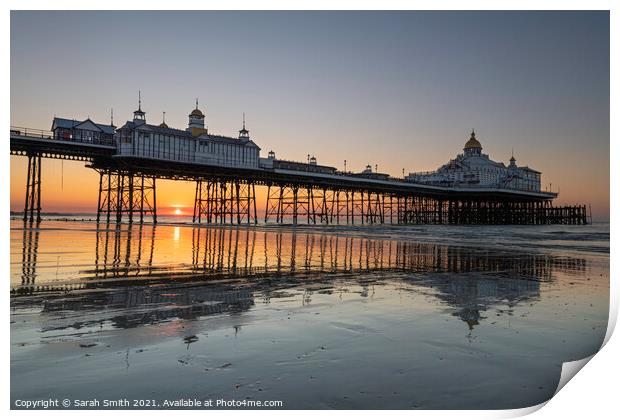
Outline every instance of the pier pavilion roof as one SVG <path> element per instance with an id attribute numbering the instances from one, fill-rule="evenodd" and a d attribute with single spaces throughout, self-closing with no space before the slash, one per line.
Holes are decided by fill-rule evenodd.
<path id="1" fill-rule="evenodd" d="M 103 132 L 107 134 L 114 134 L 115 130 L 115 127 L 111 125 L 99 124 L 94 122 L 89 118 L 83 121 L 79 121 L 74 119 L 69 119 L 54 117 L 52 125 L 52 131 L 58 128 L 71 129 L 80 129 L 78 128 L 89 126 L 88 129 L 97 128 Z"/>
<path id="2" fill-rule="evenodd" d="M 237 138 L 214 134 L 205 133 L 197 137 L 192 135 L 189 131 L 166 127 L 162 127 L 159 125 L 154 125 L 143 123 L 138 123 L 131 121 L 127 121 L 126 124 L 121 127 L 120 130 L 126 129 L 133 130 L 138 129 L 142 131 L 154 132 L 167 135 L 171 135 L 179 137 L 183 137 L 200 140 L 200 139 L 245 146 L 261 148 L 252 141 L 246 138 L 241 139 Z"/>

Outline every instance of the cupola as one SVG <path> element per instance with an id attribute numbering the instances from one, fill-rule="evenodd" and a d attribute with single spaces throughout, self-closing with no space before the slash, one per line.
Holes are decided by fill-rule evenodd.
<path id="1" fill-rule="evenodd" d="M 199 136 L 206 133 L 205 124 L 205 115 L 198 107 L 198 98 L 196 98 L 196 106 L 194 110 L 189 114 L 189 122 L 187 131 L 191 132 L 192 136 Z"/>
<path id="2" fill-rule="evenodd" d="M 510 163 L 509 167 L 514 168 L 516 167 L 516 158 L 515 160 L 514 155 L 512 155 L 510 159 Z"/>
<path id="3" fill-rule="evenodd" d="M 239 130 L 239 139 L 244 139 L 249 140 L 249 132 L 246 128 L 245 123 L 245 113 L 243 113 L 243 125 L 241 130 Z"/>
<path id="4" fill-rule="evenodd" d="M 471 133 L 470 138 L 466 143 L 463 150 L 466 156 L 479 156 L 481 155 L 482 147 L 480 143 L 476 138 L 475 134 L 475 130 L 474 132 L 473 128 Z"/>
<path id="5" fill-rule="evenodd" d="M 188 127 L 191 129 L 192 128 L 197 128 L 204 129 L 204 126 L 205 116 L 202 111 L 198 108 L 198 97 L 196 100 L 196 105 L 195 109 L 190 112 L 189 117 L 189 123 Z"/>
<path id="6" fill-rule="evenodd" d="M 134 115 L 133 122 L 136 123 L 144 123 L 146 122 L 145 115 L 146 114 L 141 108 L 141 91 L 139 91 L 139 105 L 138 110 L 134 111 Z"/>

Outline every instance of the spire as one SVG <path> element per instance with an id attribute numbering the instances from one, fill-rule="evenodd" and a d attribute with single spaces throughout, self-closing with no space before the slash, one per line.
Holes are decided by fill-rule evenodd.
<path id="1" fill-rule="evenodd" d="M 163 110 L 162 117 L 162 123 L 158 126 L 161 128 L 168 128 L 168 126 L 165 122 L 165 116 L 166 112 L 164 111 Z"/>
<path id="2" fill-rule="evenodd" d="M 243 123 L 242 128 L 243 129 L 239 130 L 239 138 L 249 139 L 249 132 L 246 128 L 245 123 L 245 113 L 243 113 L 242 121 Z"/>
<path id="3" fill-rule="evenodd" d="M 134 122 L 136 122 L 140 121 L 145 122 L 145 113 L 141 108 L 141 91 L 139 90 L 138 94 L 139 104 L 138 108 L 134 113 Z"/>
<path id="4" fill-rule="evenodd" d="M 113 108 L 111 108 L 110 120 L 110 124 L 112 127 L 116 127 L 114 126 L 113 117 Z"/>
<path id="5" fill-rule="evenodd" d="M 514 149 L 512 149 L 510 161 L 510 167 L 515 167 L 516 165 L 516 159 L 514 157 Z"/>

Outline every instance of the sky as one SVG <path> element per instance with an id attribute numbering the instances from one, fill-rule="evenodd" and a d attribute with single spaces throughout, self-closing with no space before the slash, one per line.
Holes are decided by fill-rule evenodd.
<path id="1" fill-rule="evenodd" d="M 391 175 L 435 169 L 460 153 L 473 127 L 489 158 L 507 163 L 513 150 L 518 164 L 541 170 L 543 187 L 561 192 L 556 204 L 591 204 L 595 219 L 609 221 L 609 12 L 350 12 L 114 12 L 12 11 L 11 16 L 11 126 L 49 129 L 54 116 L 109 123 L 111 107 L 117 127 L 133 117 L 139 89 L 148 122 L 159 124 L 164 110 L 168 126 L 184 129 L 197 97 L 210 132 L 236 137 L 244 113 L 253 140 L 262 148 L 261 155 L 273 150 L 279 158 L 305 161 L 308 154 L 315 155 L 319 163 L 342 168 L 346 158 L 348 170 L 361 171 L 368 163 Z M 83 162 L 43 160 L 42 203 L 44 211 L 96 211 L 98 175 Z M 161 181 L 158 185 L 158 206 L 163 213 L 179 208 L 191 212 L 195 186 L 188 182 Z M 23 210 L 26 171 L 25 158 L 12 156 L 11 161 L 11 211 Z"/>

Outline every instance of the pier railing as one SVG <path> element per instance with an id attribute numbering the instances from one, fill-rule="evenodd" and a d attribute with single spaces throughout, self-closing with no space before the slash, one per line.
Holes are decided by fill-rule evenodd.
<path id="1" fill-rule="evenodd" d="M 10 134 L 13 135 L 50 140 L 55 140 L 72 142 L 86 144 L 91 144 L 109 146 L 116 146 L 116 141 L 114 137 L 108 134 L 98 137 L 77 135 L 63 136 L 57 136 L 54 132 L 46 130 L 36 129 L 23 127 L 11 126 L 10 129 Z"/>
<path id="2" fill-rule="evenodd" d="M 10 126 L 10 131 L 11 135 L 17 135 L 29 137 L 33 137 L 45 139 L 53 139 L 55 134 L 51 131 L 29 128 L 13 126 Z"/>

